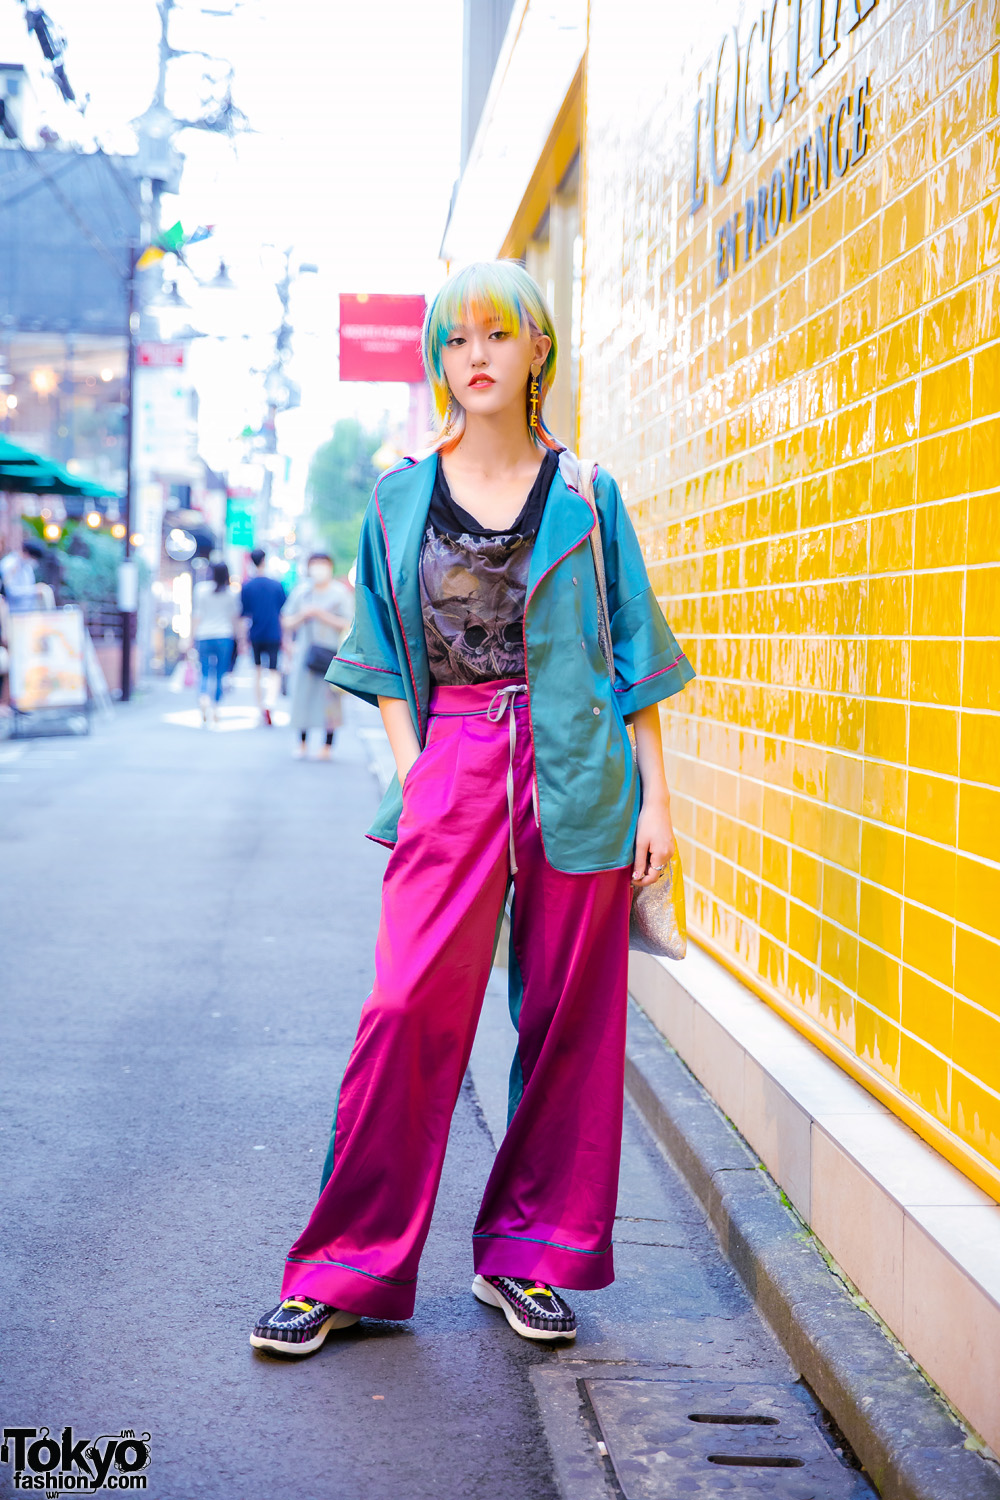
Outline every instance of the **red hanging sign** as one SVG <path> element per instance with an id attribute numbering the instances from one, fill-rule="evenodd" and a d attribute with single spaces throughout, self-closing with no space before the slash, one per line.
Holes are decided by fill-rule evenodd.
<path id="1" fill-rule="evenodd" d="M 426 304 L 423 296 L 398 296 L 375 294 L 340 294 L 340 380 L 421 383 L 425 377 L 420 352 L 420 339 Z"/>
<path id="2" fill-rule="evenodd" d="M 170 368 L 183 368 L 185 364 L 185 345 L 177 343 L 165 343 L 143 342 L 137 345 L 137 365 L 145 367 Z"/>

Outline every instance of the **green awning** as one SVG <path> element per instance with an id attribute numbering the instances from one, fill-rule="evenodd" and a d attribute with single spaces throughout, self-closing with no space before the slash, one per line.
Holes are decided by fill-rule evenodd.
<path id="1" fill-rule="evenodd" d="M 21 448 L 11 443 L 5 438 L 0 435 L 0 472 L 4 472 L 9 467 L 22 469 L 26 466 L 36 466 L 40 461 L 36 456 Z"/>
<path id="2" fill-rule="evenodd" d="M 40 494 L 55 494 L 86 499 L 98 499 L 108 497 L 112 492 L 105 486 L 79 477 L 57 463 L 19 447 L 0 436 L 0 490 Z"/>

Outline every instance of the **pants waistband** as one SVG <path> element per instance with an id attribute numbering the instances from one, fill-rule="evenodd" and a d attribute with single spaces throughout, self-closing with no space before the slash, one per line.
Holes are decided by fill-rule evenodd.
<path id="1" fill-rule="evenodd" d="M 526 689 L 528 684 L 522 679 L 512 678 L 472 684 L 452 685 L 436 685 L 431 688 L 428 710 L 430 716 L 451 716 L 486 715 L 498 694 L 506 688 L 520 687 Z M 514 701 L 517 707 L 527 708 L 527 691 L 517 695 Z"/>
<path id="2" fill-rule="evenodd" d="M 506 714 L 509 734 L 509 754 L 506 784 L 509 830 L 509 858 L 511 875 L 517 873 L 514 827 L 514 806 L 515 796 L 514 773 L 517 738 L 516 711 L 518 705 L 527 708 L 528 689 L 526 682 L 515 678 L 469 685 L 436 687 L 432 691 L 429 707 L 429 715 L 443 718 L 454 717 L 483 716 L 490 722 L 499 724 Z M 532 771 L 532 801 L 536 827 L 539 822 L 536 779 Z"/>

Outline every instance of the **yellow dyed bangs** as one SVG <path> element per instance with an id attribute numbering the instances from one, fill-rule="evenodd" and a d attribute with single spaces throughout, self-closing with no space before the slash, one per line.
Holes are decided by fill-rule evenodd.
<path id="1" fill-rule="evenodd" d="M 542 293 L 536 282 L 519 263 L 511 260 L 473 263 L 450 276 L 431 303 L 425 318 L 422 341 L 423 360 L 438 417 L 443 421 L 449 403 L 449 392 L 443 369 L 442 352 L 445 343 L 456 325 L 497 324 L 508 332 L 519 335 L 526 327 L 547 335 L 551 341 L 551 348 L 539 376 L 540 395 L 543 402 L 555 376 L 557 345 L 552 318 Z"/>

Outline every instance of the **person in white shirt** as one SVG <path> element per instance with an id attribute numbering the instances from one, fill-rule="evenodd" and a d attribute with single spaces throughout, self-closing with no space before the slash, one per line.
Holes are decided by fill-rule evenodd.
<path id="1" fill-rule="evenodd" d="M 229 570 L 224 561 L 212 565 L 210 578 L 201 580 L 194 586 L 192 608 L 192 635 L 197 648 L 201 666 L 200 701 L 203 720 L 206 724 L 214 722 L 217 706 L 221 699 L 223 678 L 232 666 L 237 621 L 240 615 L 240 596 L 231 590 Z M 215 674 L 214 699 L 209 694 L 210 676 Z"/>
<path id="2" fill-rule="evenodd" d="M 36 566 L 44 556 L 43 548 L 37 543 L 29 539 L 23 542 L 19 552 L 12 551 L 0 560 L 0 584 L 11 612 L 30 610 L 38 607 Z"/>

